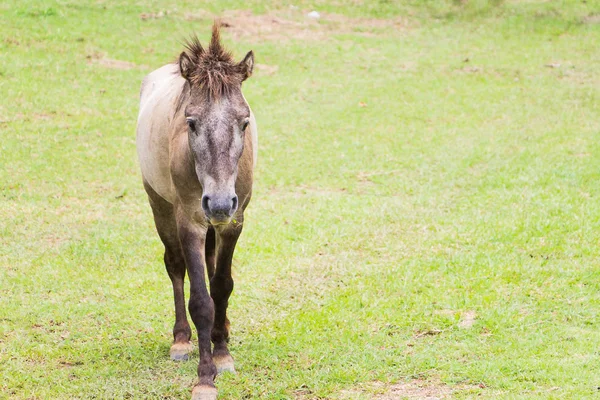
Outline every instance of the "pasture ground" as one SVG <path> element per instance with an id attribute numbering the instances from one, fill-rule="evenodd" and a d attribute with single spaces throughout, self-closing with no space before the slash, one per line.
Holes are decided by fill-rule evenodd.
<path id="1" fill-rule="evenodd" d="M 259 123 L 260 151 L 255 193 L 235 260 L 236 289 L 231 300 L 232 350 L 239 373 L 217 377 L 222 399 L 313 399 L 480 398 L 590 398 L 600 395 L 600 162 L 600 14 L 597 1 L 432 1 L 424 2 L 364 1 L 157 1 L 115 2 L 99 0 L 7 0 L 0 8 L 0 398 L 21 399 L 174 399 L 187 398 L 195 381 L 196 361 L 175 365 L 168 357 L 173 317 L 171 289 L 138 172 L 134 134 L 140 80 L 145 74 L 177 56 L 184 38 L 194 31 L 206 42 L 214 15 L 225 15 L 225 41 L 239 58 L 253 48 L 258 65 L 254 76 L 243 86 Z M 322 13 L 319 22 L 305 20 L 304 14 L 314 9 Z"/>

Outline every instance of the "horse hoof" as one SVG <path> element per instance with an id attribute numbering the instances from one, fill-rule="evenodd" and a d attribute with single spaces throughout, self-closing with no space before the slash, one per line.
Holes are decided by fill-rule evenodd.
<path id="1" fill-rule="evenodd" d="M 185 343 L 175 343 L 171 346 L 170 351 L 170 356 L 171 360 L 176 361 L 187 361 L 189 358 L 189 354 L 193 351 L 193 346 L 191 342 Z"/>
<path id="2" fill-rule="evenodd" d="M 195 386 L 192 391 L 192 400 L 217 400 L 217 392 L 216 388 L 208 386 Z"/>
<path id="3" fill-rule="evenodd" d="M 234 362 L 233 358 L 229 355 L 225 355 L 223 356 L 219 356 L 213 357 L 213 363 L 214 361 L 216 368 L 217 366 L 217 373 L 219 374 L 225 372 L 235 373 Z"/>

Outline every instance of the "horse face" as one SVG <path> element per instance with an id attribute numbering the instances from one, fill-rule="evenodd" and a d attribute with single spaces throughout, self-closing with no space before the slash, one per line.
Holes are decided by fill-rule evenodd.
<path id="1" fill-rule="evenodd" d="M 186 52 L 180 53 L 179 64 L 181 76 L 186 79 L 189 96 L 185 111 L 190 149 L 194 156 L 196 174 L 203 190 L 201 202 L 204 211 L 210 223 L 217 225 L 229 223 L 238 206 L 238 199 L 235 189 L 239 161 L 243 151 L 245 132 L 250 121 L 250 109 L 241 92 L 241 85 L 252 73 L 254 58 L 251 50 L 240 63 L 235 63 L 230 53 L 224 50 L 220 44 L 218 27 L 215 25 L 209 48 L 205 50 L 196 38 L 187 43 Z"/>
<path id="2" fill-rule="evenodd" d="M 190 102 L 185 111 L 190 148 L 194 156 L 196 174 L 203 189 L 203 193 L 201 201 L 202 207 L 210 223 L 214 225 L 228 224 L 238 207 L 238 199 L 235 189 L 238 170 L 238 164 L 244 148 L 244 138 L 250 122 L 250 110 L 239 88 L 216 101 L 210 101 Z M 194 94 L 192 90 L 192 99 Z"/>

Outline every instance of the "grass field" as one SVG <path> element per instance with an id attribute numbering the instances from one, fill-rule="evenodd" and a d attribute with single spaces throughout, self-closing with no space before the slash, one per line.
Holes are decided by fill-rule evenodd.
<path id="1" fill-rule="evenodd" d="M 134 134 L 141 77 L 176 57 L 185 38 L 194 31 L 206 42 L 214 15 L 226 15 L 225 41 L 239 59 L 251 48 L 259 65 L 243 90 L 258 119 L 260 148 L 255 192 L 235 259 L 236 288 L 231 300 L 232 350 L 239 373 L 218 376 L 217 385 L 222 399 L 388 399 L 436 397 L 455 398 L 592 398 L 600 395 L 600 5 L 595 1 L 323 1 L 139 1 L 133 2 L 8 0 L 0 8 L 0 399 L 186 399 L 195 381 L 197 351 L 189 363 L 173 364 L 168 356 L 174 318 L 171 289 L 137 165 Z M 304 15 L 314 9 L 322 13 L 319 22 L 307 21 Z"/>

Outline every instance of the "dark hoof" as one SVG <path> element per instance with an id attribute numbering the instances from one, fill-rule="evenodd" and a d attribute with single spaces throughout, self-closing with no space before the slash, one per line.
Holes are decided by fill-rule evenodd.
<path id="1" fill-rule="evenodd" d="M 171 360 L 176 361 L 189 361 L 189 355 L 193 350 L 193 346 L 191 342 L 187 343 L 174 343 L 171 347 L 170 352 L 170 356 Z"/>

